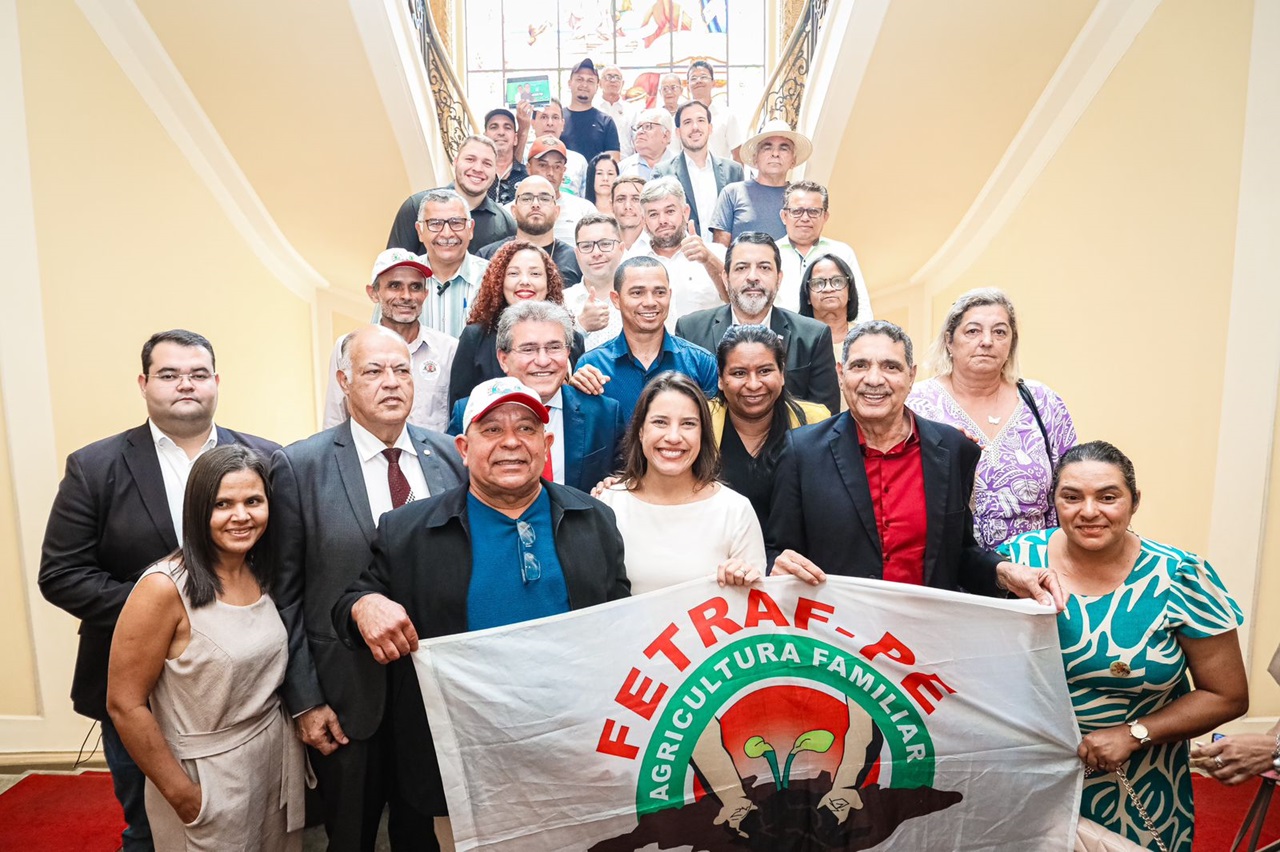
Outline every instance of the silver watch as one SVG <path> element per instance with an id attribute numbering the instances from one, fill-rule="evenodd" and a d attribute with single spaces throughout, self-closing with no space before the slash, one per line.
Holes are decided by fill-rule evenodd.
<path id="1" fill-rule="evenodd" d="M 1132 736 L 1139 741 L 1140 746 L 1148 744 L 1151 740 L 1148 730 L 1140 721 L 1135 720 L 1129 723 L 1129 729 Z"/>

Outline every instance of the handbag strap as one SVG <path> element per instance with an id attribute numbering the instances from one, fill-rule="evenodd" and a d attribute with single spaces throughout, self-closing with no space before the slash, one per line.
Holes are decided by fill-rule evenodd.
<path id="1" fill-rule="evenodd" d="M 1038 426 L 1045 444 L 1051 472 L 1056 463 L 1053 448 L 1048 435 L 1047 429 L 1033 397 L 1028 387 L 1023 379 L 1018 379 L 1016 385 L 1019 395 L 1030 410 Z"/>
<path id="2" fill-rule="evenodd" d="M 1123 767 L 1119 766 L 1114 770 L 1120 783 L 1142 819 L 1144 826 L 1151 835 L 1160 852 L 1169 852 L 1168 848 L 1141 800 L 1131 784 Z M 1086 777 L 1094 773 L 1093 769 L 1086 767 L 1085 772 Z"/>

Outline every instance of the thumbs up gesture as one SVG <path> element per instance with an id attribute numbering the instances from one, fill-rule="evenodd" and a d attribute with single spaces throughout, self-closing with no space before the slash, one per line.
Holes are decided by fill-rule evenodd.
<path id="1" fill-rule="evenodd" d="M 711 255 L 706 244 L 698 234 L 693 221 L 687 221 L 687 234 L 680 243 L 679 249 L 688 260 L 704 265 Z"/>
<path id="2" fill-rule="evenodd" d="M 594 290 L 584 283 L 582 286 L 588 286 L 589 296 L 577 318 L 578 325 L 586 332 L 593 332 L 601 330 L 607 326 L 609 317 L 609 305 L 607 300 L 600 298 Z"/>

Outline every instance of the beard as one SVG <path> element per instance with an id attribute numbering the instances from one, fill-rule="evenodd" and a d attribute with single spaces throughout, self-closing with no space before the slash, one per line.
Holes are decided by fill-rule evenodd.
<path id="1" fill-rule="evenodd" d="M 545 216 L 541 221 L 537 222 L 529 220 L 517 221 L 517 225 L 520 231 L 531 236 L 543 236 L 552 230 L 554 226 L 554 222 Z"/>
<path id="2" fill-rule="evenodd" d="M 660 236 L 650 233 L 650 243 L 653 248 L 666 249 L 674 248 L 680 245 L 687 233 L 688 221 L 686 220 L 668 236 Z"/>
<path id="3" fill-rule="evenodd" d="M 732 303 L 741 313 L 751 316 L 757 315 L 767 310 L 771 300 L 767 294 L 746 294 L 740 291 L 731 291 L 730 295 Z"/>

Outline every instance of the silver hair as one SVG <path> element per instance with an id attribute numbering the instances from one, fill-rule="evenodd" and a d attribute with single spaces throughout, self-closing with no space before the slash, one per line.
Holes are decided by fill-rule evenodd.
<path id="1" fill-rule="evenodd" d="M 669 133 L 673 130 L 673 120 L 672 116 L 665 108 L 655 107 L 643 110 L 637 114 L 633 122 L 633 127 L 649 122 L 657 123 L 664 127 Z"/>
<path id="2" fill-rule="evenodd" d="M 427 203 L 443 204 L 457 202 L 461 204 L 466 213 L 466 217 L 469 221 L 472 217 L 471 209 L 463 197 L 454 190 L 446 188 L 428 190 L 424 195 L 420 203 L 417 214 L 419 221 L 422 221 Z"/>
<path id="3" fill-rule="evenodd" d="M 973 289 L 961 295 L 953 304 L 946 316 L 939 334 L 932 343 L 926 358 L 926 366 L 935 377 L 947 376 L 953 372 L 954 364 L 948 347 L 965 314 L 972 308 L 987 306 L 1000 306 L 1007 312 L 1011 335 L 1009 355 L 1002 369 L 1002 377 L 1012 384 L 1021 376 L 1018 357 L 1018 328 L 1015 310 L 1011 299 L 999 288 L 988 287 Z"/>
<path id="4" fill-rule="evenodd" d="M 557 323 L 563 326 L 566 346 L 572 347 L 574 338 L 574 319 L 567 309 L 553 302 L 528 300 L 519 302 L 504 309 L 498 319 L 496 346 L 498 351 L 507 352 L 511 350 L 515 327 L 523 321 Z"/>
<path id="5" fill-rule="evenodd" d="M 353 362 L 350 351 L 351 344 L 355 337 L 362 329 L 358 329 L 342 336 L 339 348 L 338 369 L 343 372 L 349 383 L 354 380 Z M 377 333 L 390 335 L 399 342 L 404 343 L 403 338 L 395 332 L 377 323 L 372 323 L 363 328 L 371 327 L 377 330 Z M 404 344 L 407 353 L 408 345 Z"/>
<path id="6" fill-rule="evenodd" d="M 641 192 L 639 201 L 642 206 L 667 197 L 674 197 L 682 204 L 687 203 L 686 195 L 679 180 L 672 175 L 653 179 L 647 182 Z"/>
<path id="7" fill-rule="evenodd" d="M 901 327 L 885 320 L 870 320 L 855 325 L 850 329 L 843 342 L 841 357 L 842 364 L 847 364 L 849 351 L 853 343 L 862 337 L 876 334 L 885 336 L 898 343 L 903 345 L 908 369 L 914 367 L 913 345 L 910 337 Z"/>

